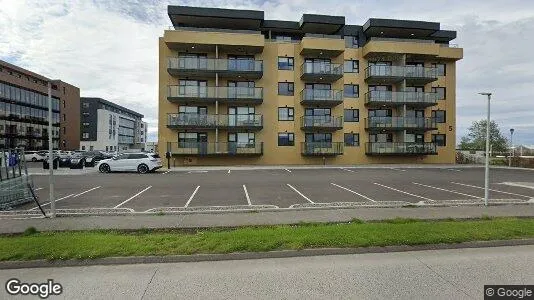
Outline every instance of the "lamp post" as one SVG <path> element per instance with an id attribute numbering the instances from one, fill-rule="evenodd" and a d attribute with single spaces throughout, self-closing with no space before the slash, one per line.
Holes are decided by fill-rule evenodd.
<path id="1" fill-rule="evenodd" d="M 486 150 L 485 171 L 485 181 L 484 202 L 485 206 L 489 205 L 488 204 L 489 192 L 489 164 L 490 130 L 490 102 L 492 93 L 486 92 L 481 92 L 478 94 L 487 96 L 487 116 L 486 137 L 486 147 L 485 152 Z"/>
<path id="2" fill-rule="evenodd" d="M 53 153 L 53 138 L 52 136 L 53 132 L 52 127 L 53 129 L 52 116 L 52 109 L 51 86 L 51 82 L 48 82 L 48 137 L 49 159 L 49 199 L 51 212 L 50 210 L 50 217 L 54 219 L 56 214 L 55 209 L 54 188 L 53 167 L 54 158 Z"/>
<path id="3" fill-rule="evenodd" d="M 514 155 L 513 140 L 513 136 L 514 130 L 512 127 L 510 130 L 510 137 L 511 135 L 510 142 L 511 154 L 509 162 L 509 167 L 513 166 L 512 165 L 512 160 Z"/>

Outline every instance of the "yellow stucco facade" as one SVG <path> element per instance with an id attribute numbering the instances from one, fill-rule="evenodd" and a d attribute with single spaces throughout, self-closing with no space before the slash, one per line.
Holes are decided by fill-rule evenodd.
<path id="1" fill-rule="evenodd" d="M 462 48 L 445 47 L 438 44 L 413 41 L 389 41 L 371 40 L 359 48 L 345 48 L 345 40 L 328 37 L 306 37 L 299 41 L 274 41 L 259 33 L 206 32 L 183 29 L 165 31 L 159 42 L 159 121 L 158 136 L 160 156 L 164 157 L 167 151 L 172 154 L 171 165 L 291 165 L 314 164 L 343 165 L 393 163 L 455 163 L 456 109 L 456 61 L 463 57 Z M 390 153 L 382 155 L 367 153 L 370 133 L 391 133 L 394 142 L 403 143 L 409 130 L 391 128 L 375 131 L 365 128 L 370 106 L 366 104 L 366 95 L 371 85 L 387 85 L 394 94 L 410 85 L 424 86 L 424 93 L 430 93 L 433 87 L 445 87 L 445 99 L 437 100 L 437 104 L 416 109 L 424 110 L 424 117 L 430 118 L 433 110 L 443 110 L 447 113 L 445 122 L 435 124 L 436 129 L 420 131 L 424 136 L 424 142 L 431 143 L 433 134 L 446 134 L 446 146 L 436 146 L 437 154 Z M 358 61 L 358 73 L 342 73 L 341 78 L 328 80 L 332 90 L 344 91 L 344 84 L 358 85 L 359 97 L 344 97 L 342 102 L 336 105 L 329 105 L 332 117 L 344 117 L 344 109 L 359 109 L 359 122 L 342 122 L 342 128 L 332 130 L 321 128 L 306 130 L 301 129 L 301 118 L 305 113 L 305 108 L 324 107 L 320 105 L 305 105 L 301 103 L 304 85 L 315 81 L 300 79 L 305 58 L 323 57 L 330 60 L 330 64 L 343 66 L 346 60 Z M 195 128 L 196 124 L 172 123 L 169 114 L 178 114 L 180 106 L 198 106 L 207 107 L 207 114 L 218 120 L 216 116 L 229 114 L 229 107 L 254 107 L 254 114 L 262 116 L 262 128 L 231 128 L 224 126 L 202 124 Z M 412 83 L 406 78 L 395 79 L 381 78 L 372 83 L 365 70 L 371 61 L 386 61 L 403 69 L 408 61 L 423 62 L 425 68 L 431 69 L 434 63 L 445 65 L 445 76 L 437 76 L 422 83 Z M 262 87 L 262 101 L 236 103 L 220 94 L 227 90 L 208 87 L 227 87 L 229 81 L 253 81 L 256 88 Z M 180 80 L 205 80 L 207 87 L 215 93 L 214 97 L 203 95 L 197 99 L 172 99 L 169 86 L 180 86 Z M 315 151 L 312 155 L 306 155 L 305 132 L 331 132 L 331 143 L 341 143 L 341 153 Z M 254 76 L 230 74 L 228 62 L 229 55 L 253 55 L 255 60 L 262 62 L 261 74 Z M 229 132 L 254 133 L 254 149 L 250 151 L 230 151 Z M 194 150 L 181 151 L 180 147 L 196 148 L 200 146 L 189 143 L 179 143 L 179 133 L 206 133 L 207 139 L 200 142 L 210 144 L 203 150 Z M 197 72 L 183 73 L 183 59 L 175 64 L 169 61 L 190 53 L 202 53 L 206 60 L 215 59 L 213 65 L 202 58 L 190 60 L 196 65 L 187 69 L 202 66 Z M 279 121 L 278 107 L 294 107 L 294 121 Z M 278 82 L 295 83 L 293 96 L 278 95 Z M 278 133 L 294 133 L 294 146 L 278 146 Z M 278 70 L 278 57 L 289 57 L 294 59 L 294 70 Z M 405 109 L 410 109 L 411 104 L 381 107 L 392 111 L 392 117 L 405 116 Z M 344 145 L 344 133 L 359 133 L 359 146 Z"/>

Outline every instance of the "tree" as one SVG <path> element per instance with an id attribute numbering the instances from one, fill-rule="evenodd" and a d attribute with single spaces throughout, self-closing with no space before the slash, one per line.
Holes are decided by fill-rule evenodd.
<path id="1" fill-rule="evenodd" d="M 461 150 L 485 150 L 486 140 L 486 128 L 487 120 L 479 120 L 481 121 L 476 121 L 468 128 L 468 132 L 466 136 L 462 137 L 459 146 Z M 493 152 L 506 152 L 508 149 L 508 140 L 504 136 L 500 130 L 498 124 L 494 121 L 490 121 L 490 146 Z"/>

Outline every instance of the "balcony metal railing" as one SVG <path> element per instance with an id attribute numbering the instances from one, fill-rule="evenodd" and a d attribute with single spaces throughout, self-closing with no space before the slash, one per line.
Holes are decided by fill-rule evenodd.
<path id="1" fill-rule="evenodd" d="M 407 78 L 416 78 L 437 79 L 437 68 L 431 68 L 415 66 L 399 66 L 377 65 L 373 65 L 366 67 L 365 72 L 366 78 L 373 77 L 384 77 Z"/>
<path id="2" fill-rule="evenodd" d="M 212 71 L 214 72 L 219 71 L 251 72 L 263 72 L 263 61 L 259 60 L 243 59 L 226 59 L 187 57 L 168 57 L 168 68 L 172 69 L 185 70 Z"/>
<path id="3" fill-rule="evenodd" d="M 320 34 L 306 33 L 304 36 L 304 37 L 317 38 L 338 39 L 342 39 L 343 38 L 339 35 L 334 35 Z"/>
<path id="4" fill-rule="evenodd" d="M 343 128 L 343 117 L 325 116 L 302 116 L 301 119 L 301 128 L 304 129 L 339 129 Z"/>
<path id="5" fill-rule="evenodd" d="M 341 64 L 322 62 L 305 62 L 302 66 L 301 71 L 301 75 L 307 74 L 310 75 L 330 75 L 343 76 L 343 65 Z"/>
<path id="6" fill-rule="evenodd" d="M 168 97 L 177 98 L 222 99 L 226 99 L 230 100 L 235 99 L 263 99 L 263 88 L 259 87 L 205 87 L 197 86 L 175 85 L 168 86 Z"/>
<path id="7" fill-rule="evenodd" d="M 191 155 L 196 156 L 223 155 L 227 155 L 231 156 L 236 155 L 263 155 L 263 142 L 248 143 L 230 142 L 171 142 L 167 143 L 168 151 L 173 155 Z"/>
<path id="8" fill-rule="evenodd" d="M 365 120 L 366 128 L 371 129 L 426 129 L 428 130 L 437 128 L 437 126 L 435 118 L 413 117 L 370 117 Z"/>
<path id="9" fill-rule="evenodd" d="M 398 92 L 386 91 L 370 91 L 365 94 L 365 103 L 378 103 L 385 104 L 383 103 L 400 104 L 425 104 L 432 105 L 437 103 L 437 93 L 419 92 L 410 92 L 402 91 Z"/>
<path id="10" fill-rule="evenodd" d="M 338 155 L 343 154 L 343 142 L 301 142 L 301 155 Z"/>
<path id="11" fill-rule="evenodd" d="M 366 154 L 387 155 L 403 154 L 406 155 L 418 155 L 437 154 L 437 148 L 435 143 L 427 142 L 422 143 L 408 142 L 375 142 L 373 143 L 366 143 Z"/>
<path id="12" fill-rule="evenodd" d="M 307 89 L 303 89 L 301 93 L 301 101 L 316 101 L 335 102 L 339 102 L 343 101 L 343 92 L 344 91 L 340 90 Z"/>
<path id="13" fill-rule="evenodd" d="M 248 115 L 250 114 L 242 115 L 215 115 L 191 113 L 169 113 L 167 125 L 171 127 L 189 127 L 208 128 L 225 127 L 232 128 L 236 127 L 261 128 L 263 127 L 263 115 Z"/>

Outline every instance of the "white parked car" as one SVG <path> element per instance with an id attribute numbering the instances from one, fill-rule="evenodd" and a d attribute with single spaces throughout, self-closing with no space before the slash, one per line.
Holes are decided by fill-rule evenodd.
<path id="1" fill-rule="evenodd" d="M 158 154 L 152 153 L 124 153 L 109 159 L 105 159 L 98 162 L 97 167 L 100 172 L 105 173 L 116 171 L 136 171 L 143 174 L 154 171 L 162 167 L 162 163 L 160 158 Z"/>
<path id="2" fill-rule="evenodd" d="M 43 159 L 46 157 L 37 151 L 25 151 L 24 156 L 24 160 L 26 161 L 30 161 L 34 162 L 43 161 Z"/>

